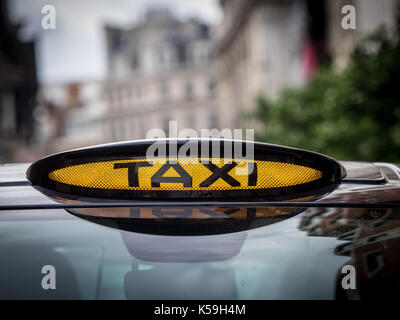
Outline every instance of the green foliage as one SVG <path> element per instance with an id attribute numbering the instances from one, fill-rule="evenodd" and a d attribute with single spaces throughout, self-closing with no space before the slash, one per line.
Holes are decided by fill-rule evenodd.
<path id="1" fill-rule="evenodd" d="M 260 95 L 256 100 L 257 107 L 255 117 L 262 125 L 261 134 L 256 135 L 256 140 L 302 148 L 320 152 L 342 160 L 388 161 L 399 162 L 400 154 L 400 45 L 398 33 L 390 37 L 386 31 L 381 29 L 357 45 L 352 54 L 347 68 L 339 73 L 329 67 L 320 69 L 311 82 L 301 89 L 285 89 L 276 101 L 271 101 Z"/>

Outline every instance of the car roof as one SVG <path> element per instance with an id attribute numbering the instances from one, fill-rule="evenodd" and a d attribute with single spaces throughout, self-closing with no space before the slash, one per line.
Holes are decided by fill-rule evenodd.
<path id="1" fill-rule="evenodd" d="M 300 200 L 288 202 L 253 200 L 252 204 L 267 206 L 289 206 L 294 207 L 298 206 L 305 207 L 315 206 L 352 207 L 389 207 L 398 206 L 398 195 L 400 191 L 400 170 L 398 165 L 387 163 L 378 163 L 339 161 L 346 170 L 347 174 L 337 189 L 313 201 Z M 184 203 L 171 201 L 141 200 L 120 200 L 77 197 L 69 197 L 70 201 L 63 201 L 63 194 L 57 193 L 32 184 L 26 177 L 26 172 L 30 164 L 25 162 L 20 164 L 6 164 L 0 165 L 0 210 L 46 208 L 103 207 L 158 206 L 171 206 L 178 205 L 191 206 L 212 205 L 217 203 L 200 201 L 193 199 Z M 235 202 L 235 206 L 249 204 L 245 201 Z M 218 200 L 217 205 L 225 204 Z"/>

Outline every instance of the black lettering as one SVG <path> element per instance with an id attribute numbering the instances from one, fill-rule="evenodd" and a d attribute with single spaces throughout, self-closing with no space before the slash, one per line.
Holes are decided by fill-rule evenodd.
<path id="1" fill-rule="evenodd" d="M 239 164 L 235 163 L 237 162 L 228 163 L 221 167 L 221 168 L 210 162 L 201 162 L 204 166 L 208 168 L 212 173 L 212 175 L 205 180 L 200 184 L 200 187 L 208 187 L 212 184 L 219 179 L 223 179 L 226 183 L 227 182 L 231 187 L 240 186 L 240 182 L 239 182 L 227 173 L 230 171 Z"/>
<path id="2" fill-rule="evenodd" d="M 256 186 L 257 184 L 257 177 L 258 179 L 257 172 L 257 163 L 253 162 L 249 162 L 248 165 L 249 174 L 248 177 L 248 186 Z"/>
<path id="3" fill-rule="evenodd" d="M 138 169 L 141 167 L 150 167 L 154 165 L 146 161 L 141 161 L 143 162 L 137 162 L 119 163 L 115 163 L 114 165 L 114 169 L 127 168 L 128 168 L 128 183 L 130 187 L 139 187 L 138 174 Z"/>
<path id="4" fill-rule="evenodd" d="M 184 187 L 188 187 L 186 188 L 192 187 L 192 180 L 191 176 L 187 173 L 179 163 L 171 163 L 167 162 L 152 176 L 151 181 L 151 186 L 154 187 L 160 187 L 160 183 L 182 183 Z M 171 168 L 173 168 L 179 175 L 179 177 L 166 177 L 162 176 Z"/>

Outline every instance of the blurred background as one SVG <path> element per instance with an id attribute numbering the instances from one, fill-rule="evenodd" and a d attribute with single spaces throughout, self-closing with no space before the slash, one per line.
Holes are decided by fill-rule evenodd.
<path id="1" fill-rule="evenodd" d="M 390 161 L 400 162 L 400 81 L 399 0 L 130 0 L 0 0 L 0 163 L 33 161 L 50 153 L 101 143 L 145 138 L 147 131 L 156 127 L 167 131 L 169 121 L 177 120 L 178 129 L 255 128 L 256 140 L 319 151 L 342 160 Z M 351 11 L 342 11 L 347 4 L 354 8 L 354 19 L 350 18 Z"/>

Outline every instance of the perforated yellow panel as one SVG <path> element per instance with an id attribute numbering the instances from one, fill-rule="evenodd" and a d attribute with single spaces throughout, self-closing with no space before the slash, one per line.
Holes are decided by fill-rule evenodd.
<path id="1" fill-rule="evenodd" d="M 49 173 L 49 178 L 60 183 L 82 187 L 104 189 L 135 190 L 219 190 L 264 189 L 293 186 L 313 181 L 322 177 L 322 172 L 309 167 L 287 163 L 269 161 L 224 159 L 196 159 L 190 158 L 168 159 L 164 158 L 156 161 L 143 159 L 94 162 L 71 166 L 55 170 Z M 136 176 L 133 170 L 123 167 L 136 162 L 143 162 L 148 160 L 148 166 L 138 166 Z M 152 180 L 157 181 L 157 176 L 162 178 L 175 177 L 180 182 L 161 182 L 169 179 L 159 179 L 159 186 L 152 185 Z M 222 168 L 231 162 L 237 163 L 230 170 L 218 175 L 218 168 Z M 184 172 L 177 170 L 169 163 L 172 159 Z M 211 169 L 201 162 L 208 161 L 214 164 Z M 189 177 L 190 183 L 185 186 L 182 180 Z M 204 180 L 210 179 L 208 186 L 204 186 Z M 136 185 L 132 185 L 132 179 L 136 179 Z M 250 170 L 254 165 L 254 171 Z"/>

